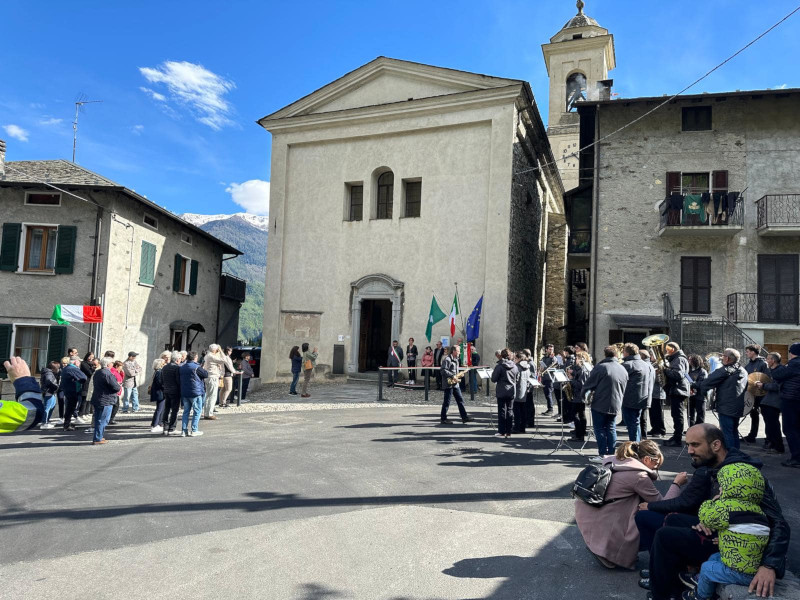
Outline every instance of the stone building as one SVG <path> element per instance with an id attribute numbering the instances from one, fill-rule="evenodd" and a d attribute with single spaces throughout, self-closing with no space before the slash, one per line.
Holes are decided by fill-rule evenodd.
<path id="1" fill-rule="evenodd" d="M 0 364 L 12 354 L 24 356 L 38 370 L 49 360 L 60 359 L 68 346 L 96 353 L 111 349 L 124 358 L 130 350 L 138 352 L 147 377 L 151 361 L 165 348 L 201 350 L 211 342 L 236 343 L 239 308 L 244 299 L 244 282 L 223 274 L 223 257 L 242 254 L 235 248 L 222 242 L 144 197 L 97 174 L 64 160 L 5 161 L 5 144 L 0 141 L 0 206 L 2 210 L 2 235 L 0 245 Z M 49 319 L 56 304 L 103 306 L 104 322 L 98 325 L 59 326 Z"/>
<path id="2" fill-rule="evenodd" d="M 321 369 L 351 375 L 384 365 L 391 340 L 414 338 L 421 349 L 433 293 L 448 313 L 457 281 L 464 319 L 484 294 L 480 350 L 487 359 L 498 346 L 535 347 L 545 333 L 545 290 L 564 295 L 564 272 L 544 263 L 550 221 L 563 220 L 563 187 L 531 89 L 526 82 L 380 57 L 258 121 L 272 136 L 270 220 L 261 369 L 265 381 L 289 374 L 289 349 L 304 342 L 319 347 Z M 444 320 L 434 328 L 434 339 L 450 334 Z M 559 307 L 562 318 L 550 321 L 551 328 L 563 327 L 563 301 Z"/>
<path id="3" fill-rule="evenodd" d="M 800 239 L 800 135 L 800 89 L 718 93 L 681 96 L 581 154 L 581 189 L 592 199 L 590 241 L 591 279 L 589 335 L 594 353 L 610 342 L 641 340 L 647 334 L 664 331 L 690 352 L 720 351 L 725 345 L 741 348 L 752 340 L 786 355 L 787 345 L 800 340 L 798 302 Z M 582 146 L 618 130 L 664 102 L 665 97 L 586 101 L 580 105 Z"/>

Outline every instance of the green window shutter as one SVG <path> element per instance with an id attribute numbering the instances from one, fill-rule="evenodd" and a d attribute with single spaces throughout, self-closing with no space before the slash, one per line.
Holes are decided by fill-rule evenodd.
<path id="1" fill-rule="evenodd" d="M 58 226 L 58 232 L 54 273 L 59 274 L 71 274 L 73 273 L 77 234 L 77 227 L 73 226 Z"/>
<path id="2" fill-rule="evenodd" d="M 181 278 L 181 270 L 183 258 L 180 254 L 176 254 L 174 261 L 173 284 L 173 291 L 177 292 L 181 292 L 180 286 Z"/>
<path id="3" fill-rule="evenodd" d="M 47 361 L 60 361 L 62 357 L 66 355 L 67 327 L 65 326 L 51 326 L 49 329 L 47 352 Z"/>
<path id="4" fill-rule="evenodd" d="M 196 295 L 197 291 L 198 274 L 199 268 L 199 263 L 195 260 L 191 260 L 191 267 L 190 282 L 189 291 L 190 295 Z"/>
<path id="5" fill-rule="evenodd" d="M 156 249 L 155 245 L 145 241 L 142 241 L 140 264 L 140 269 L 139 282 L 143 284 L 153 285 L 155 280 L 155 267 Z"/>
<path id="6" fill-rule="evenodd" d="M 0 324 L 0 378 L 6 377 L 7 373 L 2 364 L 9 359 L 11 355 L 11 344 L 12 330 L 13 326 L 10 324 Z"/>
<path id="7" fill-rule="evenodd" d="M 2 240 L 0 243 L 0 270 L 5 271 L 17 271 L 18 269 L 20 240 L 22 227 L 21 223 L 4 223 L 2 230 Z"/>

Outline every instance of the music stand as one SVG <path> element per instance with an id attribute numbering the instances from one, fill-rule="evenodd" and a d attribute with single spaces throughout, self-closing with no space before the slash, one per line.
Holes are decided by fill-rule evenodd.
<path id="1" fill-rule="evenodd" d="M 578 454 L 583 455 L 583 451 L 588 442 L 590 441 L 590 437 L 596 437 L 594 433 L 593 428 L 591 409 L 591 404 L 585 402 L 586 406 L 584 411 L 588 413 L 587 419 L 587 423 L 585 435 L 583 443 L 580 449 L 576 451 Z"/>
<path id="2" fill-rule="evenodd" d="M 529 442 L 532 442 L 535 436 L 538 435 L 544 440 L 544 434 L 539 431 L 539 425 L 540 419 L 536 419 L 536 400 L 539 395 L 540 391 L 543 387 L 541 383 L 537 379 L 529 380 L 530 384 L 533 388 L 533 400 L 534 422 L 533 431 L 530 438 Z"/>
<path id="3" fill-rule="evenodd" d="M 491 374 L 491 370 L 487 367 L 480 367 L 476 369 L 476 376 L 482 380 L 480 381 L 486 380 L 486 384 L 488 389 L 490 389 Z M 489 409 L 490 425 L 492 429 L 496 429 L 497 427 L 495 423 L 494 418 L 493 406 L 490 400 L 488 405 Z M 487 395 L 488 399 L 492 396 Z"/>

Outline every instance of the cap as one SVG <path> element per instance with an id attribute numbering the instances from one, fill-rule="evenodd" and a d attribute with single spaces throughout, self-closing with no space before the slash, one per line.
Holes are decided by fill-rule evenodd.
<path id="1" fill-rule="evenodd" d="M 789 348 L 789 353 L 790 353 L 795 356 L 800 356 L 800 343 L 793 343 Z"/>
<path id="2" fill-rule="evenodd" d="M 129 352 L 128 355 L 129 357 L 133 357 L 138 356 L 138 353 L 136 352 Z"/>

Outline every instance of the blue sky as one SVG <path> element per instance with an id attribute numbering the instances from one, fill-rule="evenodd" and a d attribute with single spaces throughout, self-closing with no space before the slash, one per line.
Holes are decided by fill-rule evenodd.
<path id="1" fill-rule="evenodd" d="M 159 1 L 119 2 L 44 0 L 5 0 L 0 8 L 0 32 L 4 56 L 0 63 L 0 136 L 8 142 L 7 160 L 71 158 L 74 103 L 80 96 L 103 103 L 88 105 L 80 116 L 77 162 L 133 189 L 176 212 L 229 213 L 244 210 L 265 214 L 271 137 L 254 122 L 380 55 L 529 81 L 546 119 L 548 82 L 540 47 L 577 11 L 573 0 L 425 2 L 261 2 Z M 611 74 L 620 97 L 675 93 L 796 7 L 798 0 L 705 0 L 669 0 L 586 0 L 585 12 L 614 34 L 618 67 Z M 692 92 L 800 86 L 793 59 L 800 54 L 800 12 L 745 53 L 694 88 Z"/>

